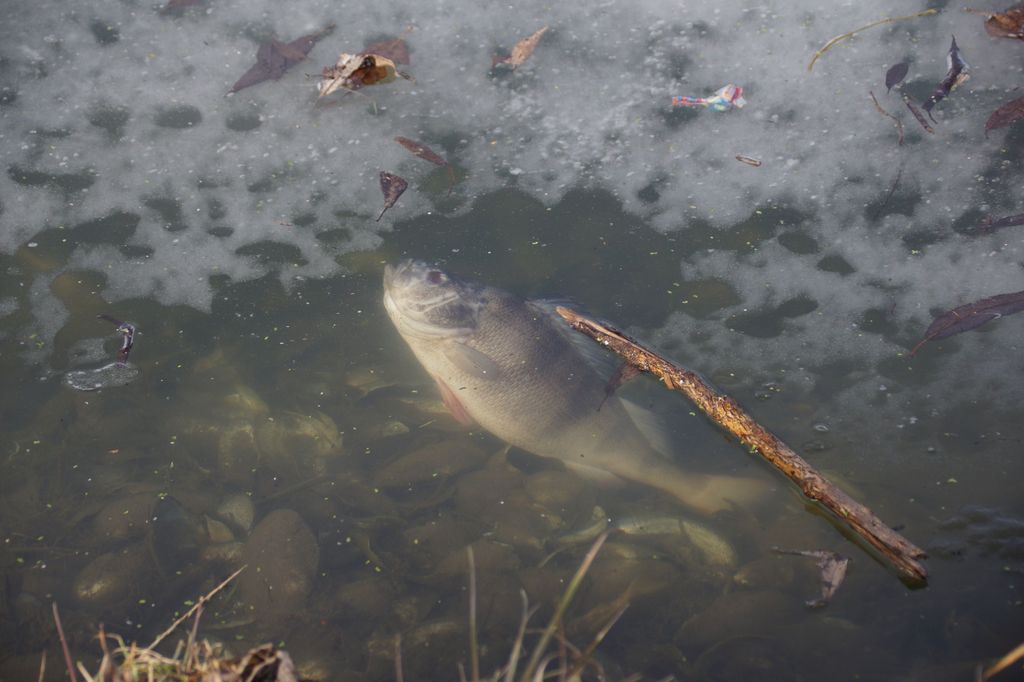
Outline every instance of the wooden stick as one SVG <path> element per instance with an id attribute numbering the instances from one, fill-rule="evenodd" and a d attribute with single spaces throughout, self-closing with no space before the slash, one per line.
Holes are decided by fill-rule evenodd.
<path id="1" fill-rule="evenodd" d="M 732 399 L 719 393 L 696 374 L 671 363 L 614 328 L 602 325 L 563 307 L 556 310 L 575 329 L 617 353 L 630 364 L 657 377 L 669 388 L 682 392 L 717 424 L 734 435 L 746 446 L 776 467 L 799 486 L 806 497 L 821 504 L 882 554 L 903 577 L 915 583 L 924 583 L 927 579 L 927 570 L 917 559 L 926 558 L 926 553 L 883 523 L 874 513 L 828 481 L 780 439 L 761 426 Z"/>

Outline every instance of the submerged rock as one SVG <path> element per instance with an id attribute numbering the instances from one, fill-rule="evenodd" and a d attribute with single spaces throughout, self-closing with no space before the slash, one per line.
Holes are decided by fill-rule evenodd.
<path id="1" fill-rule="evenodd" d="M 280 509 L 270 513 L 257 524 L 245 545 L 243 557 L 248 569 L 239 576 L 239 587 L 242 598 L 259 617 L 277 617 L 290 615 L 301 611 L 312 588 L 319 559 L 319 551 L 315 537 L 300 516 L 292 510 Z"/>
<path id="2" fill-rule="evenodd" d="M 84 567 L 75 579 L 72 588 L 75 599 L 81 605 L 94 611 L 114 610 L 134 601 L 139 597 L 152 574 L 151 561 L 145 543 L 140 542 L 117 551 L 100 555 Z"/>

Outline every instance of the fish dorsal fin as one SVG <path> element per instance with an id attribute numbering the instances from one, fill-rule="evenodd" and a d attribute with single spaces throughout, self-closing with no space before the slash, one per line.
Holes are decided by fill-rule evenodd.
<path id="1" fill-rule="evenodd" d="M 461 371 L 473 377 L 480 379 L 493 380 L 499 376 L 499 366 L 491 357 L 480 351 L 471 347 L 460 341 L 449 341 L 444 344 L 443 351 L 446 358 Z"/>
<path id="2" fill-rule="evenodd" d="M 654 451 L 668 459 L 675 459 L 675 448 L 673 447 L 669 433 L 663 421 L 653 412 L 627 399 L 619 398 L 630 419 L 634 424 Z"/>
<path id="3" fill-rule="evenodd" d="M 620 361 L 617 355 L 603 348 L 588 337 L 572 329 L 563 317 L 559 315 L 555 309 L 559 306 L 582 312 L 582 306 L 574 301 L 562 299 L 534 299 L 526 303 L 540 315 L 547 317 L 555 329 L 567 340 L 571 343 L 581 357 L 598 372 L 602 379 L 606 381 L 613 375 Z"/>

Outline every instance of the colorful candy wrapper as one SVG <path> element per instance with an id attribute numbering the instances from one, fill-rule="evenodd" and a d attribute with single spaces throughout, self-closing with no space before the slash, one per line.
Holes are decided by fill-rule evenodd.
<path id="1" fill-rule="evenodd" d="M 728 84 L 717 91 L 712 95 L 706 98 L 700 97 L 674 96 L 671 103 L 675 106 L 704 106 L 714 111 L 725 111 L 735 108 L 742 108 L 746 102 L 742 96 L 743 88 L 732 84 Z"/>

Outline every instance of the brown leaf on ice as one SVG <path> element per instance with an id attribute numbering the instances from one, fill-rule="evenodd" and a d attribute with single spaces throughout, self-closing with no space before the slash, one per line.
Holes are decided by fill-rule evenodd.
<path id="1" fill-rule="evenodd" d="M 260 45 L 257 51 L 256 62 L 232 87 L 228 93 L 232 93 L 270 79 L 279 79 L 288 69 L 304 60 L 307 54 L 318 41 L 333 31 L 335 25 L 331 24 L 319 32 L 306 35 L 288 43 L 276 40 Z"/>
<path id="2" fill-rule="evenodd" d="M 848 558 L 835 552 L 820 550 L 789 550 L 772 547 L 773 551 L 782 554 L 787 554 L 811 557 L 817 559 L 817 566 L 820 572 L 821 588 L 821 595 L 819 599 L 808 600 L 804 603 L 811 608 L 820 608 L 827 605 L 844 580 L 849 562 Z"/>
<path id="3" fill-rule="evenodd" d="M 500 64 L 507 64 L 514 70 L 532 55 L 544 33 L 548 30 L 548 25 L 540 29 L 530 36 L 518 42 L 513 48 L 510 55 L 506 56 L 501 56 L 495 55 L 492 59 L 492 68 Z"/>
<path id="4" fill-rule="evenodd" d="M 989 131 L 1007 126 L 1024 117 L 1024 96 L 1010 101 L 993 111 L 986 123 L 985 127 L 986 137 Z"/>
<path id="5" fill-rule="evenodd" d="M 888 91 L 903 81 L 909 70 L 909 63 L 905 62 L 902 62 L 895 65 L 888 70 L 885 77 L 885 83 Z"/>
<path id="6" fill-rule="evenodd" d="M 944 338 L 974 329 L 994 319 L 1019 312 L 1024 311 L 1024 291 L 1001 294 L 957 307 L 937 317 L 927 329 L 923 338 L 910 352 L 911 357 L 928 341 Z"/>
<path id="7" fill-rule="evenodd" d="M 934 129 L 930 126 L 922 113 L 908 96 L 904 93 L 902 93 L 906 105 L 915 118 L 926 132 L 934 134 Z"/>
<path id="8" fill-rule="evenodd" d="M 450 182 L 448 193 L 450 194 L 455 183 L 454 171 L 448 162 L 442 157 L 425 145 L 414 140 L 402 136 L 398 136 L 393 139 L 398 143 L 418 157 L 436 165 L 447 168 Z"/>
<path id="9" fill-rule="evenodd" d="M 324 67 L 321 73 L 322 81 L 317 84 L 320 99 L 340 89 L 356 90 L 364 86 L 393 82 L 398 76 L 408 80 L 413 80 L 411 76 L 396 70 L 396 64 L 390 59 L 381 55 L 360 53 L 356 54 L 342 53 L 334 66 Z"/>
<path id="10" fill-rule="evenodd" d="M 1024 3 L 1013 7 L 1002 13 L 994 13 L 966 8 L 965 11 L 986 16 L 985 29 L 991 36 L 998 37 L 1024 39 Z"/>
<path id="11" fill-rule="evenodd" d="M 410 65 L 410 56 L 408 46 L 405 40 L 400 37 L 390 40 L 379 41 L 368 45 L 363 49 L 362 54 L 376 54 L 389 59 L 396 64 Z"/>
<path id="12" fill-rule="evenodd" d="M 377 219 L 378 222 L 387 210 L 393 206 L 408 187 L 408 182 L 398 175 L 389 173 L 385 171 L 380 171 L 380 185 L 382 193 L 384 197 L 384 205 Z"/>

